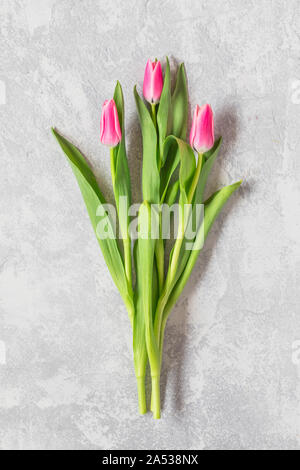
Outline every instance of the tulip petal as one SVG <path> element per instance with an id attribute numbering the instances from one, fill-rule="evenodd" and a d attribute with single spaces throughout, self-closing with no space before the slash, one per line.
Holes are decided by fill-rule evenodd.
<path id="1" fill-rule="evenodd" d="M 143 88 L 143 94 L 145 98 L 148 102 L 151 102 L 152 98 L 152 86 L 151 82 L 152 78 L 153 68 L 151 60 L 149 59 L 146 65 L 144 77 Z"/>
<path id="2" fill-rule="evenodd" d="M 160 61 L 159 61 L 155 63 L 155 65 L 153 71 L 151 83 L 152 91 L 152 99 L 153 103 L 157 103 L 159 100 L 162 92 L 163 86 L 163 78 L 161 65 Z"/>
<path id="3" fill-rule="evenodd" d="M 120 141 L 122 137 L 120 126 L 117 110 L 116 106 L 113 107 L 114 119 L 114 126 L 116 134 L 119 140 Z"/>
<path id="4" fill-rule="evenodd" d="M 101 143 L 110 147 L 115 147 L 120 142 L 122 135 L 120 127 L 118 115 L 116 106 L 114 100 L 106 100 L 103 105 L 100 123 L 100 137 Z"/>
<path id="5" fill-rule="evenodd" d="M 211 107 L 207 104 L 201 107 L 197 106 L 195 110 L 193 120 L 192 127 L 190 135 L 190 142 L 192 147 L 199 153 L 205 153 L 213 147 L 214 143 L 214 122 L 213 113 Z"/>
<path id="6" fill-rule="evenodd" d="M 143 94 L 145 98 L 149 103 L 154 104 L 158 103 L 162 92 L 163 86 L 163 81 L 162 70 L 160 61 L 153 62 L 149 59 L 146 65 L 144 77 L 143 88 Z"/>

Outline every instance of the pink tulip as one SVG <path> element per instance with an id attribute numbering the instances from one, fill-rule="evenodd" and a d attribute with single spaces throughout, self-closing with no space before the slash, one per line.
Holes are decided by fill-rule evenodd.
<path id="1" fill-rule="evenodd" d="M 206 104 L 200 107 L 197 105 L 194 113 L 191 131 L 190 134 L 190 143 L 191 147 L 199 153 L 205 153 L 213 147 L 214 143 L 214 122 L 213 113 L 210 105 Z"/>
<path id="2" fill-rule="evenodd" d="M 163 86 L 163 78 L 161 65 L 160 61 L 151 62 L 150 58 L 147 63 L 144 76 L 143 89 L 143 93 L 145 98 L 149 103 L 154 104 L 158 103 L 162 92 Z"/>
<path id="3" fill-rule="evenodd" d="M 102 109 L 100 125 L 100 137 L 101 143 L 110 147 L 115 147 L 121 140 L 122 135 L 120 127 L 118 115 L 116 105 L 113 99 L 109 100 L 106 100 L 103 105 Z"/>

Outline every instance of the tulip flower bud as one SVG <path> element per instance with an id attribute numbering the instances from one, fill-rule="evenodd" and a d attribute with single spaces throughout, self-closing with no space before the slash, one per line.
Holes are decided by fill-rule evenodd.
<path id="1" fill-rule="evenodd" d="M 208 104 L 204 104 L 206 105 L 200 107 L 197 105 L 194 113 L 191 131 L 190 134 L 190 144 L 192 148 L 201 154 L 206 152 L 212 148 L 214 144 L 214 124 L 213 113 L 211 108 Z"/>
<path id="2" fill-rule="evenodd" d="M 102 109 L 100 125 L 100 139 L 101 143 L 110 147 L 115 147 L 121 140 L 122 135 L 120 127 L 118 115 L 116 105 L 113 99 L 109 100 L 106 100 L 103 105 Z"/>
<path id="3" fill-rule="evenodd" d="M 151 62 L 150 58 L 147 63 L 144 76 L 143 89 L 143 94 L 145 98 L 149 103 L 154 104 L 158 103 L 162 92 L 163 86 L 163 78 L 161 65 L 160 61 Z"/>

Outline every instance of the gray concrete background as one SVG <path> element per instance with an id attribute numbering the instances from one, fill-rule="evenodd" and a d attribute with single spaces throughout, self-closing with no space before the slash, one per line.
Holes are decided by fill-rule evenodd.
<path id="1" fill-rule="evenodd" d="M 300 249 L 299 244 L 300 172 L 300 64 L 299 57 L 300 5 L 297 0 L 191 1 L 1 0 L 0 127 L 1 182 L 0 196 L 0 448 L 12 449 L 300 449 L 300 289 Z M 191 106 L 208 102 L 214 107 L 217 133 L 224 136 L 224 145 L 210 183 L 210 190 L 244 177 L 245 183 L 213 228 L 193 276 L 168 322 L 162 379 L 163 415 L 158 423 L 149 414 L 139 418 L 132 360 L 130 327 L 123 304 L 111 280 L 91 228 L 76 182 L 64 157 L 49 131 L 52 124 L 77 144 L 90 161 L 106 195 L 111 196 L 108 151 L 99 144 L 99 122 L 101 103 L 112 94 L 115 82 L 119 78 L 125 91 L 127 142 L 136 202 L 141 199 L 137 183 L 141 167 L 141 142 L 132 90 L 135 83 L 141 88 L 146 59 L 169 55 L 173 72 L 180 61 L 186 62 Z"/>

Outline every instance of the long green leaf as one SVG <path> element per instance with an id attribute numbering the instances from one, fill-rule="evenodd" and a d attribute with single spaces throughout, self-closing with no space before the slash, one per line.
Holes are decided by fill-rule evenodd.
<path id="1" fill-rule="evenodd" d="M 114 93 L 114 100 L 116 104 L 120 124 L 122 132 L 122 138 L 120 144 L 114 148 L 115 174 L 114 190 L 119 219 L 120 226 L 123 238 L 127 236 L 129 222 L 128 209 L 131 203 L 131 188 L 130 177 L 125 145 L 125 136 L 124 113 L 124 101 L 122 89 L 120 83 L 117 82 Z M 120 215 L 120 197 L 126 197 L 126 206 L 122 212 Z"/>
<path id="2" fill-rule="evenodd" d="M 126 151 L 125 142 L 124 101 L 122 89 L 120 83 L 117 82 L 114 93 L 114 100 L 116 104 L 120 124 L 122 131 L 122 138 L 120 144 L 113 149 L 113 176 L 113 186 L 117 209 L 121 233 L 123 238 L 124 254 L 125 271 L 129 289 L 132 290 L 132 278 L 131 255 L 131 243 L 129 231 L 129 225 L 130 221 L 129 214 L 129 210 L 131 203 L 131 189 L 130 176 Z"/>
<path id="3" fill-rule="evenodd" d="M 110 219 L 103 206 L 106 202 L 104 197 L 101 192 L 94 175 L 84 158 L 77 148 L 66 139 L 59 134 L 56 130 L 52 129 L 53 133 L 62 149 L 67 157 L 76 178 L 87 208 L 90 219 L 105 260 L 112 277 L 121 294 L 122 297 L 127 306 L 132 300 L 129 295 L 127 283 L 122 259 L 118 247 L 117 243 L 115 238 L 103 238 L 98 236 L 97 231 L 97 226 L 99 222 L 99 208 L 102 208 L 102 214 L 105 214 L 100 219 L 108 229 L 108 233 L 113 233 L 113 228 Z"/>
<path id="4" fill-rule="evenodd" d="M 136 240 L 133 251 L 134 255 L 135 267 L 137 276 L 136 278 L 135 295 L 134 293 L 135 305 L 135 314 L 133 324 L 133 345 L 134 361 L 135 371 L 137 378 L 141 378 L 145 377 L 146 372 L 147 358 L 147 352 L 145 338 L 145 320 L 143 308 L 142 297 L 140 273 L 139 268 L 140 270 L 141 260 L 139 259 L 138 240 Z"/>
<path id="5" fill-rule="evenodd" d="M 142 180 L 143 198 L 151 203 L 159 203 L 160 197 L 159 198 L 160 182 L 159 173 L 157 165 L 157 137 L 156 130 L 149 112 L 145 104 L 141 99 L 137 92 L 136 87 L 134 87 L 134 94 L 142 131 L 143 145 L 143 169 Z"/>
<path id="6" fill-rule="evenodd" d="M 162 93 L 160 99 L 157 115 L 157 121 L 159 140 L 159 149 L 160 159 L 162 163 L 163 157 L 163 147 L 164 141 L 168 133 L 168 129 L 170 117 L 171 99 L 171 88 L 170 71 L 170 67 L 168 58 L 166 58 L 166 68 Z"/>
<path id="7" fill-rule="evenodd" d="M 143 263 L 143 259 L 138 258 L 140 255 L 138 248 L 138 240 L 136 240 L 133 251 L 135 268 L 137 274 L 136 278 L 135 295 L 134 294 L 135 302 L 135 313 L 133 325 L 133 346 L 135 370 L 137 377 L 144 377 L 146 372 L 147 358 L 147 352 L 145 338 L 145 317 L 143 308 L 142 289 Z M 153 260 L 152 294 L 152 318 L 154 314 L 158 297 L 158 282 L 157 269 L 155 265 L 155 260 Z"/>
<path id="8" fill-rule="evenodd" d="M 152 306 L 153 296 L 152 288 L 153 280 L 153 276 L 154 256 L 156 240 L 152 236 L 151 228 L 153 227 L 153 224 L 158 224 L 158 214 L 156 214 L 152 206 L 152 211 L 149 203 L 146 201 L 141 204 L 139 212 L 139 234 L 137 252 L 138 280 L 138 284 L 142 301 L 142 306 L 145 324 L 145 337 L 148 356 L 152 374 L 155 370 L 157 376 L 160 368 L 158 347 L 155 339 L 153 325 L 153 304 Z M 152 220 L 155 216 L 157 220 Z"/>
<path id="9" fill-rule="evenodd" d="M 188 101 L 187 82 L 184 64 L 181 64 L 178 70 L 177 75 L 176 84 L 174 92 L 172 96 L 171 105 L 171 133 L 176 136 L 184 140 L 186 139 L 187 128 L 188 112 Z"/>
<path id="10" fill-rule="evenodd" d="M 203 245 L 201 239 L 202 235 L 204 242 L 214 222 L 224 206 L 233 193 L 238 189 L 242 182 L 241 180 L 229 186 L 227 186 L 219 190 L 215 193 L 205 202 L 204 215 L 204 232 L 200 228 L 197 236 L 195 240 L 195 246 L 197 249 L 192 250 L 185 268 L 178 281 L 173 289 L 165 308 L 164 317 L 164 321 L 165 321 L 173 306 L 176 302 L 185 286 L 196 262 Z"/>

